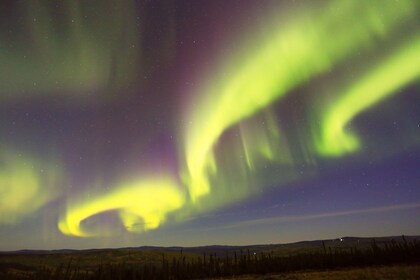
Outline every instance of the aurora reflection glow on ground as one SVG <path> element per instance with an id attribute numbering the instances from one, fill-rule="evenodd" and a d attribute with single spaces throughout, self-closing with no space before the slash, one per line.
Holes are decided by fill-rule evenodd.
<path id="1" fill-rule="evenodd" d="M 193 246 L 213 244 L 239 244 L 277 243 L 348 236 L 420 235 L 420 175 L 420 17 L 420 2 L 415 0 L 329 1 L 252 1 L 248 0 L 192 1 L 85 1 L 7 1 L 0 2 L 0 250 L 121 247 L 146 245 L 169 246 Z"/>

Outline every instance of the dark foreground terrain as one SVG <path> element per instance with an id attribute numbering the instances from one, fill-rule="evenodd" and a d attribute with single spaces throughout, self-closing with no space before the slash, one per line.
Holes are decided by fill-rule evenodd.
<path id="1" fill-rule="evenodd" d="M 348 237 L 331 240 L 307 241 L 288 244 L 257 245 L 249 246 L 211 246 L 182 248 L 184 247 L 147 247 L 112 249 L 36 251 L 27 250 L 21 251 L 0 253 L 0 279 L 167 279 L 331 279 L 420 279 L 420 237 L 406 237 L 361 238 Z"/>
<path id="2" fill-rule="evenodd" d="M 278 274 L 257 275 L 241 276 L 230 278 L 223 278 L 226 279 L 251 280 L 259 279 L 270 280 L 321 280 L 325 279 L 332 280 L 362 280 L 366 279 L 373 280 L 384 280 L 407 279 L 411 280 L 420 279 L 420 264 L 409 264 L 407 265 L 400 265 L 378 266 L 359 268 L 338 268 L 333 270 L 315 271 L 301 271 Z"/>

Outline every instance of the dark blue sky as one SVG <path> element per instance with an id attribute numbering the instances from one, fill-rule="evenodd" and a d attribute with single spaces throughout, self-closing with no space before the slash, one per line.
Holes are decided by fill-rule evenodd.
<path id="1" fill-rule="evenodd" d="M 67 1 L 55 2 L 42 1 L 1 1 L 0 10 L 0 250 L 119 247 L 149 245 L 166 246 L 194 246 L 213 244 L 234 244 L 278 243 L 349 236 L 419 235 L 420 206 L 420 82 L 420 41 L 418 34 L 420 4 L 409 0 L 397 2 L 295 1 Z"/>

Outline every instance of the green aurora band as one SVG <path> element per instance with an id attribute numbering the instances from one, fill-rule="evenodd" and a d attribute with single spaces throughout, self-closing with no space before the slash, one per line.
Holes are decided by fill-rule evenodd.
<path id="1" fill-rule="evenodd" d="M 139 181 L 132 184 L 114 185 L 114 191 L 80 203 L 70 203 L 65 214 L 59 220 L 59 228 L 64 234 L 76 236 L 91 236 L 99 234 L 83 228 L 82 222 L 95 215 L 110 210 L 119 210 L 124 226 L 130 231 L 140 232 L 156 228 L 166 220 L 171 214 L 203 210 L 202 205 L 204 200 L 212 201 L 211 208 L 236 199 L 225 195 L 223 199 L 217 196 L 218 189 L 229 188 L 223 181 L 229 172 L 220 167 L 221 156 L 218 152 L 220 138 L 229 130 L 239 125 L 242 151 L 233 148 L 226 157 L 240 158 L 248 171 L 258 173 L 259 162 L 253 162 L 259 153 L 264 161 L 274 161 L 278 152 L 283 153 L 286 165 L 294 164 L 287 151 L 275 151 L 288 145 L 283 143 L 275 146 L 282 136 L 273 117 L 268 114 L 269 130 L 260 130 L 256 137 L 248 127 L 258 127 L 251 122 L 253 117 L 297 87 L 303 85 L 314 78 L 330 72 L 355 58 L 358 53 L 377 49 L 398 35 L 399 31 L 419 14 L 419 1 L 331 1 L 325 8 L 302 10 L 289 21 L 269 30 L 276 30 L 265 43 L 246 47 L 244 52 L 216 71 L 227 73 L 225 79 L 209 81 L 197 97 L 199 106 L 188 112 L 188 117 L 195 121 L 185 130 L 185 169 L 179 173 L 184 185 L 179 184 L 180 178 L 169 179 L 163 183 L 158 180 Z M 420 74 L 420 40 L 415 36 L 412 42 L 390 53 L 385 60 L 372 67 L 367 68 L 366 74 L 353 80 L 350 86 L 339 86 L 337 101 L 325 110 L 320 117 L 320 128 L 315 132 L 313 148 L 310 152 L 320 157 L 341 156 L 359 149 L 359 139 L 345 130 L 347 124 L 358 115 L 392 94 L 398 93 L 398 89 L 416 80 Z M 244 195 L 249 195 L 249 190 L 237 183 Z M 232 171 L 234 177 L 241 181 L 240 174 Z"/>
<path id="2" fill-rule="evenodd" d="M 33 214 L 47 203 L 56 198 L 60 193 L 62 189 L 57 187 L 58 182 L 63 179 L 61 177 L 62 170 L 55 164 L 47 164 L 43 162 L 37 161 L 27 155 L 21 155 L 17 152 L 13 152 L 6 148 L 10 152 L 0 152 L 0 224 L 16 224 L 20 222 L 25 218 Z"/>
<path id="3" fill-rule="evenodd" d="M 210 193 L 209 172 L 215 172 L 215 161 L 213 153 L 214 146 L 225 130 L 261 110 L 289 92 L 295 87 L 315 76 L 331 70 L 336 64 L 363 49 L 369 49 L 380 43 L 380 39 L 392 35 L 404 21 L 408 17 L 415 16 L 418 9 L 415 1 L 403 1 L 400 6 L 390 1 L 371 1 L 367 2 L 345 1 L 336 1 L 319 13 L 307 11 L 297 16 L 297 20 L 279 28 L 277 33 L 272 35 L 270 40 L 251 55 L 247 52 L 238 60 L 246 63 L 234 63 L 237 70 L 228 81 L 215 83 L 220 87 L 210 87 L 204 91 L 206 95 L 203 103 L 191 115 L 196 125 L 187 131 L 186 146 L 186 157 L 188 172 L 190 177 L 187 183 L 192 201 Z"/>
<path id="4" fill-rule="evenodd" d="M 348 123 L 358 114 L 379 102 L 385 98 L 393 94 L 397 94 L 399 89 L 419 78 L 420 74 L 420 37 L 408 42 L 407 46 L 402 47 L 396 55 L 390 57 L 385 61 L 381 63 L 349 89 L 345 91 L 343 95 L 331 108 L 327 109 L 322 122 L 322 138 L 316 144 L 318 152 L 324 155 L 331 156 L 339 156 L 345 153 L 356 151 L 360 146 L 359 140 L 356 136 L 345 131 L 346 124 Z"/>
<path id="5" fill-rule="evenodd" d="M 36 0 L 30 1 L 16 2 L 20 9 L 23 22 L 17 22 L 18 28 L 24 35 L 20 38 L 13 38 L 13 41 L 24 41 L 19 46 L 0 44 L 0 82 L 2 89 L 0 100 L 25 98 L 29 95 L 46 95 L 56 92 L 82 97 L 93 92 L 104 92 L 108 89 L 122 91 L 133 78 L 133 73 L 138 72 L 140 68 L 133 62 L 138 60 L 138 48 L 140 44 L 139 31 L 136 24 L 134 2 L 130 0 L 114 1 L 110 0 L 98 1 L 61 1 Z M 0 40 L 6 41 L 9 36 L 8 31 L 5 27 L 0 33 Z"/>

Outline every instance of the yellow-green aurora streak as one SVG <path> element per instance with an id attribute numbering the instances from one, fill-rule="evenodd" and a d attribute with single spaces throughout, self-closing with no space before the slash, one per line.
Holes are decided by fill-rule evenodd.
<path id="1" fill-rule="evenodd" d="M 356 136 L 345 131 L 346 124 L 352 120 L 356 115 L 374 105 L 378 102 L 391 95 L 398 93 L 398 89 L 406 85 L 420 77 L 420 38 L 416 38 L 416 40 L 412 40 L 395 54 L 377 66 L 358 81 L 348 90 L 346 90 L 342 97 L 327 110 L 323 118 L 321 130 L 321 138 L 316 142 L 316 146 L 319 153 L 329 156 L 337 156 L 357 150 L 361 144 Z"/>
<path id="2" fill-rule="evenodd" d="M 82 221 L 94 215 L 104 212 L 114 210 L 118 211 L 125 227 L 128 231 L 135 232 L 140 232 L 156 228 L 165 220 L 167 213 L 171 212 L 180 208 L 184 203 L 184 196 L 175 182 L 169 179 L 162 178 L 151 180 L 145 180 L 134 182 L 118 187 L 115 191 L 96 199 L 88 201 L 79 205 L 73 205 L 59 223 L 59 228 L 64 234 L 85 237 L 100 234 L 84 230 L 81 225 Z"/>
<path id="3" fill-rule="evenodd" d="M 321 9 L 309 9 L 301 11 L 289 21 L 278 28 L 267 28 L 275 31 L 266 42 L 255 46 L 246 46 L 245 51 L 216 72 L 225 74 L 223 79 L 208 82 L 198 97 L 197 105 L 187 116 L 194 122 L 185 129 L 185 170 L 180 170 L 186 192 L 172 179 L 140 180 L 131 184 L 116 185 L 114 190 L 97 198 L 75 204 L 69 204 L 66 214 L 59 220 L 59 228 L 65 234 L 77 236 L 91 236 L 97 233 L 82 228 L 82 221 L 100 213 L 113 210 L 119 211 L 125 227 L 130 231 L 139 232 L 156 228 L 164 221 L 170 212 L 200 206 L 201 199 L 205 197 L 217 199 L 211 191 L 213 184 L 222 189 L 223 170 L 218 170 L 217 158 L 215 154 L 215 147 L 223 133 L 231 127 L 259 112 L 295 88 L 307 82 L 316 76 L 331 71 L 343 62 L 351 60 L 356 53 L 378 48 L 387 40 L 397 35 L 406 21 L 418 15 L 419 1 L 376 1 L 333 1 Z M 356 115 L 374 105 L 417 77 L 420 70 L 420 43 L 417 39 L 412 45 L 403 47 L 384 62 L 373 68 L 368 69 L 367 74 L 355 81 L 353 86 L 338 93 L 337 103 L 332 104 L 322 116 L 320 137 L 316 140 L 314 152 L 322 156 L 339 155 L 357 150 L 357 138 L 344 132 L 345 125 Z M 267 139 L 262 140 L 242 129 L 242 137 L 249 135 L 248 139 L 243 139 L 245 159 L 247 168 L 256 170 L 249 152 L 255 153 L 257 149 L 251 148 L 255 141 L 268 144 L 270 135 L 279 140 L 279 134 L 275 132 L 266 134 Z M 264 157 L 268 160 L 272 159 L 271 150 L 263 149 Z"/>
<path id="4" fill-rule="evenodd" d="M 61 172 L 57 166 L 53 165 L 47 165 L 37 161 L 26 155 L 22 155 L 16 152 L 12 152 L 6 148 L 9 152 L 0 152 L 0 224 L 14 224 L 19 222 L 26 217 L 29 216 L 56 197 L 61 192 L 61 188 L 57 185 Z"/>
<path id="5" fill-rule="evenodd" d="M 209 171 L 215 172 L 214 156 L 212 149 L 223 132 L 231 126 L 259 111 L 291 90 L 316 75 L 329 70 L 336 64 L 350 55 L 354 52 L 372 47 L 378 43 L 379 38 L 389 36 L 398 26 L 404 22 L 404 18 L 415 15 L 415 1 L 403 1 L 403 5 L 397 5 L 389 1 L 335 1 L 321 13 L 304 13 L 298 16 L 296 21 L 284 26 L 276 33 L 272 35 L 270 40 L 252 55 L 245 53 L 241 58 L 245 63 L 236 63 L 234 68 L 238 70 L 225 82 L 219 82 L 219 87 L 210 87 L 204 91 L 207 95 L 205 101 L 190 118 L 194 120 L 194 125 L 187 131 L 186 146 L 186 157 L 188 172 L 190 177 L 187 183 L 193 201 L 210 192 Z"/>

